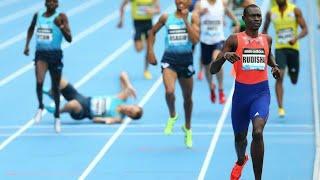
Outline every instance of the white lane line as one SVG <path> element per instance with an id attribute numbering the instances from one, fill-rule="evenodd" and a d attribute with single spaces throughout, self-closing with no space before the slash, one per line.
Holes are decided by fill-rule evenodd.
<path id="1" fill-rule="evenodd" d="M 95 157 L 90 163 L 87 168 L 86 168 L 78 179 L 80 180 L 84 180 L 89 174 L 96 166 L 104 156 L 111 147 L 113 144 L 120 136 L 132 120 L 131 119 L 127 117 L 124 121 L 124 122 L 119 128 L 112 136 L 103 147 Z M 139 103 L 139 106 L 143 107 L 144 105 L 150 98 L 155 92 L 161 84 L 162 82 L 162 77 L 159 77 L 155 83 L 153 85 L 148 91 L 147 93 L 142 99 Z"/>
<path id="2" fill-rule="evenodd" d="M 66 49 L 67 48 L 86 37 L 87 36 L 93 33 L 104 26 L 108 23 L 117 18 L 119 15 L 118 11 L 114 11 L 113 13 L 105 17 L 101 20 L 93 25 L 92 25 L 85 30 L 80 33 L 76 36 L 74 37 L 72 43 L 70 43 L 64 42 L 62 45 L 62 49 Z M 8 76 L 0 80 L 0 87 L 4 86 L 5 85 L 23 74 L 30 70 L 34 68 L 34 62 L 30 62 L 30 63 L 24 66 L 18 70 L 14 72 Z"/>
<path id="3" fill-rule="evenodd" d="M 98 65 L 92 70 L 90 71 L 81 79 L 75 84 L 75 88 L 78 88 L 85 83 L 91 78 L 104 68 L 112 62 L 119 56 L 132 46 L 132 40 L 129 40 L 126 42 L 119 48 L 110 55 L 107 57 Z M 34 122 L 34 119 L 31 119 L 17 131 L 9 137 L 3 141 L 0 145 L 0 151 L 4 149 L 4 148 L 18 137 L 29 128 L 31 127 Z M 48 111 L 44 110 L 42 116 L 44 116 L 47 112 Z"/>
<path id="4" fill-rule="evenodd" d="M 111 128 L 117 128 L 121 125 L 119 124 L 106 125 L 96 124 L 80 124 L 82 123 L 76 124 L 67 124 L 62 123 L 62 125 L 67 125 L 63 128 L 79 129 L 90 128 L 106 128 L 104 129 Z M 274 128 L 277 129 L 286 129 L 290 128 L 290 129 L 294 128 L 305 129 L 313 129 L 315 125 L 307 124 L 268 124 L 268 126 L 266 126 L 265 130 L 269 130 Z M 165 124 L 130 124 L 126 127 L 131 128 L 163 128 Z M 193 129 L 194 128 L 205 128 L 210 129 L 215 128 L 218 126 L 215 124 L 192 124 Z M 5 126 L 0 126 L 0 129 L 17 129 L 23 127 L 20 125 L 9 125 Z M 52 125 L 39 125 L 32 127 L 32 129 L 41 129 L 52 128 Z M 232 124 L 225 124 L 223 128 L 232 128 Z M 174 126 L 179 127 L 180 127 L 184 124 L 180 124 L 178 123 Z"/>
<path id="5" fill-rule="evenodd" d="M 20 137 L 37 137 L 58 136 L 56 137 L 65 136 L 82 136 L 80 137 L 87 136 L 104 136 L 102 137 L 111 136 L 115 134 L 112 132 L 62 132 L 61 134 L 42 132 L 28 132 L 30 133 L 25 133 Z M 312 136 L 315 134 L 312 132 L 303 132 L 298 131 L 294 132 L 264 132 L 264 136 L 281 136 L 279 137 L 288 136 Z M 162 131 L 156 132 L 151 131 L 153 132 L 126 132 L 121 134 L 121 135 L 126 136 L 161 136 L 163 137 L 164 135 Z M 212 136 L 212 131 L 207 131 L 209 132 L 193 132 L 194 137 L 195 136 Z M 234 136 L 233 132 L 229 131 L 231 132 L 223 132 L 219 135 L 221 136 Z M 171 136 L 184 136 L 184 132 L 176 132 Z M 11 135 L 7 133 L 0 133 L 0 137 L 6 137 Z"/>
<path id="6" fill-rule="evenodd" d="M 0 25 L 3 25 L 7 23 L 17 19 L 23 17 L 28 14 L 34 12 L 35 12 L 44 6 L 44 3 L 42 2 L 38 3 L 36 3 L 31 6 L 24 9 L 16 12 L 12 14 L 0 18 Z"/>
<path id="7" fill-rule="evenodd" d="M 120 126 L 119 128 L 106 143 L 103 147 L 90 163 L 86 169 L 83 172 L 78 179 L 83 180 L 85 179 L 96 166 L 108 151 L 116 140 L 117 140 L 131 121 L 131 119 L 127 117 L 124 121 Z M 143 107 L 144 105 L 150 98 L 155 92 L 161 84 L 162 82 L 162 78 L 161 75 L 148 91 L 147 93 L 142 99 L 139 103 L 139 106 Z M 173 10 L 175 6 L 170 6 L 164 11 L 167 12 L 171 11 Z M 158 15 L 156 19 L 160 18 L 159 17 Z"/>
<path id="8" fill-rule="evenodd" d="M 93 6 L 103 1 L 101 0 L 89 0 L 84 3 L 74 8 L 67 12 L 65 13 L 67 14 L 69 18 L 77 14 L 82 12 L 87 9 L 88 9 Z M 27 31 L 24 31 L 13 37 L 5 41 L 0 44 L 0 50 L 2 50 L 20 41 L 25 39 L 27 34 Z M 35 11 L 36 13 L 36 10 Z"/>
<path id="9" fill-rule="evenodd" d="M 315 3 L 311 1 L 308 1 L 308 7 L 309 22 L 310 22 L 308 27 L 309 29 L 309 47 L 310 61 L 311 75 L 313 103 L 314 124 L 315 128 L 315 154 L 314 165 L 313 176 L 313 180 L 319 180 L 320 178 L 320 125 L 319 110 L 320 112 L 319 105 L 318 84 L 317 77 L 318 73 L 317 71 L 317 67 L 315 51 L 315 44 L 314 39 L 315 41 L 314 29 L 316 24 L 314 20 L 314 13 L 316 13 L 313 8 L 311 3 Z"/>
<path id="10" fill-rule="evenodd" d="M 20 0 L 5 0 L 0 2 L 0 7 L 4 7 L 5 6 L 10 5 L 19 1 L 22 1 Z"/>
<path id="11" fill-rule="evenodd" d="M 221 115 L 218 121 L 217 126 L 211 140 L 210 145 L 205 157 L 204 162 L 201 168 L 200 172 L 198 176 L 198 180 L 204 180 L 208 168 L 214 152 L 217 143 L 223 127 L 225 121 L 230 108 L 231 108 L 232 98 L 233 93 L 234 89 L 234 84 L 231 90 L 227 99 L 227 101 L 224 107 Z"/>
<path id="12" fill-rule="evenodd" d="M 207 171 L 215 149 L 220 133 L 221 135 L 222 128 L 226 118 L 228 111 L 229 110 L 231 106 L 232 96 L 234 88 L 234 85 L 230 94 L 228 98 L 227 103 L 225 106 L 218 122 L 218 125 L 213 136 L 211 141 L 210 146 L 207 153 L 203 164 L 201 168 L 200 172 L 198 176 L 198 180 L 204 180 Z M 269 6 L 270 2 L 269 0 L 264 0 L 261 7 L 262 14 L 265 15 Z"/>

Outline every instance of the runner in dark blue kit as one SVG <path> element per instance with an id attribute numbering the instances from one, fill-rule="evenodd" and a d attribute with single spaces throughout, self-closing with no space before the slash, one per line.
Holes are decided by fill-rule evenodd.
<path id="1" fill-rule="evenodd" d="M 54 115 L 55 121 L 55 130 L 57 133 L 61 131 L 60 120 L 59 105 L 60 107 L 60 98 L 59 83 L 61 78 L 63 65 L 62 61 L 63 55 L 61 48 L 61 45 L 63 37 L 69 42 L 73 41 L 69 25 L 67 16 L 63 13 L 61 13 L 56 10 L 58 7 L 58 0 L 46 0 L 45 2 L 46 10 L 41 10 L 34 15 L 30 26 L 28 30 L 24 54 L 28 56 L 29 54 L 29 45 L 34 32 L 36 29 L 36 45 L 35 60 L 36 86 L 36 90 L 39 104 L 39 108 L 34 118 L 35 122 L 39 123 L 41 119 L 44 106 L 43 104 L 42 91 L 43 84 L 46 72 L 49 71 L 51 78 L 53 94 L 55 105 L 55 111 Z"/>

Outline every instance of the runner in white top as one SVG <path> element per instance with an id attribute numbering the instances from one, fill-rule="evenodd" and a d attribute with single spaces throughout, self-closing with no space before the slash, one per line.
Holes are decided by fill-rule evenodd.
<path id="1" fill-rule="evenodd" d="M 202 0 L 197 2 L 194 12 L 199 14 L 201 23 L 200 33 L 201 51 L 201 63 L 205 68 L 205 74 L 210 90 L 210 97 L 213 104 L 216 100 L 215 91 L 215 86 L 212 80 L 212 76 L 209 71 L 209 65 L 211 61 L 215 59 L 222 49 L 225 38 L 223 29 L 224 27 L 224 16 L 225 14 L 229 17 L 235 22 L 236 26 L 235 30 L 239 32 L 240 24 L 237 19 L 227 6 L 227 4 L 222 0 Z M 219 103 L 224 105 L 225 101 L 225 96 L 223 90 L 223 70 L 221 69 L 219 73 L 217 73 L 218 86 L 219 90 Z"/>

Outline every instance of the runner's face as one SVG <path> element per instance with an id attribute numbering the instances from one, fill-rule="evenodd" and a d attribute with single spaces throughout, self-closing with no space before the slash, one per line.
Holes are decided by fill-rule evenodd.
<path id="1" fill-rule="evenodd" d="M 45 3 L 45 5 L 49 11 L 54 11 L 58 6 L 58 0 L 46 0 Z"/>
<path id="2" fill-rule="evenodd" d="M 175 3 L 178 10 L 188 9 L 191 4 L 191 0 L 175 0 Z"/>
<path id="3" fill-rule="evenodd" d="M 126 105 L 125 108 L 125 114 L 130 117 L 134 117 L 139 113 L 140 113 L 141 110 L 138 106 L 134 105 Z"/>
<path id="4" fill-rule="evenodd" d="M 258 30 L 260 27 L 262 22 L 262 18 L 260 9 L 256 7 L 253 7 L 249 8 L 244 18 L 245 23 L 247 27 L 251 27 L 250 29 L 254 30 Z"/>
<path id="5" fill-rule="evenodd" d="M 286 4 L 286 0 L 276 0 L 276 3 L 279 5 L 277 6 L 282 6 Z"/>

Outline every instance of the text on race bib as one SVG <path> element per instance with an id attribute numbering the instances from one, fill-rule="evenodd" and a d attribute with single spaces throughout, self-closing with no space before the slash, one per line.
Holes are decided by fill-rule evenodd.
<path id="1" fill-rule="evenodd" d="M 186 27 L 182 26 L 174 25 L 170 25 L 168 31 L 168 39 L 169 45 L 174 45 L 172 46 L 179 45 L 184 45 L 188 43 L 188 33 Z"/>
<path id="2" fill-rule="evenodd" d="M 37 41 L 41 42 L 45 42 L 50 43 L 52 41 L 53 37 L 53 31 L 51 27 L 42 25 L 43 26 L 38 27 L 36 31 Z"/>
<path id="3" fill-rule="evenodd" d="M 152 4 L 146 4 L 148 5 L 144 4 L 137 4 L 137 12 L 136 10 L 137 15 L 141 16 L 145 16 L 149 14 L 147 14 L 147 9 L 151 8 L 152 6 Z"/>
<path id="4" fill-rule="evenodd" d="M 253 49 L 245 48 L 243 49 L 242 60 L 242 69 L 247 71 L 248 70 L 265 70 L 266 64 L 265 57 L 265 53 L 264 49 Z"/>
<path id="5" fill-rule="evenodd" d="M 221 21 L 217 20 L 207 20 L 203 21 L 203 26 L 204 28 L 202 30 L 209 34 L 216 34 L 219 30 L 219 26 L 222 24 Z"/>
<path id="6" fill-rule="evenodd" d="M 110 107 L 110 101 L 107 100 L 109 99 L 103 98 L 93 98 L 91 101 L 91 107 L 90 105 L 91 113 L 95 116 L 104 116 L 102 115 L 106 114 L 106 110 L 109 105 Z"/>
<path id="7" fill-rule="evenodd" d="M 278 38 L 278 43 L 282 44 L 286 44 L 287 43 L 294 38 L 294 32 L 292 28 L 288 28 L 286 29 L 281 29 L 277 32 Z"/>

